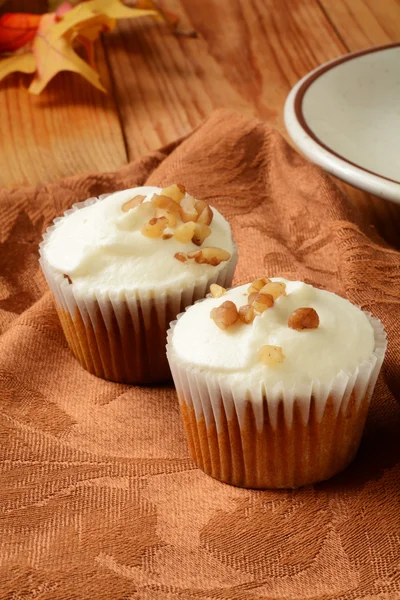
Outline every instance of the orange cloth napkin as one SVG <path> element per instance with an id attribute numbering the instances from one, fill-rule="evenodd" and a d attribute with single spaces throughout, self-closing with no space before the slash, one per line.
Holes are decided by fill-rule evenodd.
<path id="1" fill-rule="evenodd" d="M 304 160 L 264 123 L 222 110 L 212 116 L 188 138 L 125 167 L 116 173 L 79 176 L 39 188 L 4 191 L 0 193 L 0 598 L 54 600 L 285 599 L 368 600 L 400 597 L 398 570 L 400 555 L 400 410 L 393 395 L 400 390 L 400 258 L 398 252 L 384 244 L 368 223 L 368 215 L 361 215 L 322 171 Z M 173 387 L 139 388 L 103 381 L 83 371 L 67 347 L 51 298 L 39 271 L 38 246 L 42 232 L 55 216 L 87 197 L 145 183 L 161 185 L 182 181 L 190 192 L 217 207 L 230 221 L 240 251 L 236 284 L 267 274 L 300 279 L 343 295 L 381 319 L 389 336 L 389 349 L 372 404 L 361 448 L 351 468 L 328 482 L 295 491 L 253 491 L 234 488 L 212 480 L 195 467 L 188 454 Z"/>

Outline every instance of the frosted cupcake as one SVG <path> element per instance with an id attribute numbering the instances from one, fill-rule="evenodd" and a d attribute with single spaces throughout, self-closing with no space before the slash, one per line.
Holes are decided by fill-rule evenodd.
<path id="1" fill-rule="evenodd" d="M 40 262 L 48 283 L 53 293 L 57 309 L 68 344 L 81 365 L 90 372 L 106 379 L 127 383 L 154 383 L 170 379 L 170 372 L 165 354 L 166 332 L 170 322 L 186 307 L 207 294 L 213 282 L 227 287 L 231 284 L 237 260 L 237 253 L 228 223 L 218 211 L 202 200 L 196 200 L 180 185 L 172 185 L 167 188 L 139 187 L 88 200 L 72 207 L 47 230 L 40 246 Z"/>
<path id="2" fill-rule="evenodd" d="M 260 280 L 226 291 L 217 285 L 211 287 L 212 296 L 192 306 L 172 324 L 168 336 L 167 353 L 177 391 L 189 446 L 194 462 L 208 474 L 226 483 L 252 488 L 293 488 L 327 479 L 347 466 L 354 457 L 360 442 L 370 400 L 386 349 L 386 336 L 380 322 L 339 296 L 304 283 L 276 278 Z"/>

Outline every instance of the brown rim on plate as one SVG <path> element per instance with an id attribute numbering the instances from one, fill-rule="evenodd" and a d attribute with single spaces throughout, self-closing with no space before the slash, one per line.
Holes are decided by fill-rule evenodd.
<path id="1" fill-rule="evenodd" d="M 314 133 L 307 123 L 303 113 L 303 101 L 305 94 L 312 83 L 325 73 L 333 68 L 343 63 L 367 54 L 374 53 L 400 46 L 400 42 L 395 42 L 382 46 L 374 47 L 348 54 L 333 60 L 319 68 L 309 77 L 303 83 L 299 88 L 294 99 L 294 112 L 299 123 L 306 133 L 319 145 L 331 154 L 351 165 L 363 171 L 385 180 L 398 184 L 400 183 L 400 180 L 395 180 L 365 168 L 358 164 L 351 161 L 328 146 Z"/>

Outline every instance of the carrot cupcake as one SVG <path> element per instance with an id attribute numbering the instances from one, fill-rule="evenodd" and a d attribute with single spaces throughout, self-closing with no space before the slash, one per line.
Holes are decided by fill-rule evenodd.
<path id="1" fill-rule="evenodd" d="M 228 223 L 219 212 L 205 201 L 193 198 L 182 185 L 172 185 L 167 188 L 139 187 L 87 200 L 72 207 L 47 230 L 40 246 L 40 262 L 55 301 L 60 320 L 70 348 L 83 367 L 101 378 L 127 383 L 154 383 L 171 379 L 165 352 L 166 332 L 170 321 L 186 307 L 207 294 L 212 283 L 227 287 L 231 284 L 237 260 L 237 252 Z"/>
<path id="2" fill-rule="evenodd" d="M 167 353 L 177 391 L 190 450 L 195 463 L 208 474 L 226 483 L 251 488 L 293 488 L 327 479 L 345 468 L 355 456 L 361 439 L 370 400 L 386 350 L 386 336 L 380 322 L 339 296 L 300 282 L 276 278 L 264 279 L 226 291 L 218 285 L 211 286 L 212 296 L 192 306 L 173 323 L 168 334 Z"/>

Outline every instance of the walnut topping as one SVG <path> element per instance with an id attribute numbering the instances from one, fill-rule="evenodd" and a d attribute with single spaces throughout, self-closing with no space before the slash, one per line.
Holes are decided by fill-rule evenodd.
<path id="1" fill-rule="evenodd" d="M 168 227 L 176 231 L 172 234 L 179 242 L 186 243 L 191 241 L 196 245 L 201 246 L 205 240 L 212 233 L 209 226 L 213 218 L 213 211 L 206 201 L 198 200 L 187 194 L 184 186 L 180 184 L 173 184 L 161 190 L 161 194 L 153 194 L 150 203 L 153 210 L 153 216 L 161 223 L 160 219 L 166 219 Z M 213 256 L 208 252 L 191 256 L 196 262 L 216 265 L 230 257 L 226 258 L 221 257 L 222 250 L 218 249 L 217 256 Z M 145 196 L 137 196 L 123 206 L 123 210 L 126 211 L 144 201 Z M 142 227 L 142 233 L 150 237 L 160 237 L 156 232 L 160 227 L 153 229 L 147 224 Z M 162 236 L 163 240 L 169 237 Z"/>
<path id="2" fill-rule="evenodd" d="M 249 294 L 256 292 L 258 292 L 268 283 L 271 281 L 267 278 L 263 278 L 261 279 L 257 279 L 249 286 L 248 291 Z"/>
<path id="3" fill-rule="evenodd" d="M 226 291 L 227 290 L 223 287 L 215 283 L 213 283 L 212 285 L 211 283 L 210 290 L 211 296 L 214 298 L 218 298 L 222 296 Z"/>
<path id="4" fill-rule="evenodd" d="M 174 258 L 180 261 L 181 262 L 187 262 L 188 258 L 186 254 L 182 252 L 177 252 L 176 254 L 175 252 Z"/>
<path id="5" fill-rule="evenodd" d="M 168 196 L 163 195 L 159 194 L 154 194 L 151 199 L 151 203 L 153 210 L 154 217 L 158 218 L 165 217 L 167 220 L 169 227 L 173 228 L 177 226 L 180 219 L 179 204 L 174 201 L 173 199 Z"/>
<path id="6" fill-rule="evenodd" d="M 282 362 L 285 358 L 285 357 L 280 346 L 264 345 L 260 350 L 258 355 L 261 362 L 265 365 L 270 366 L 274 366 Z"/>
<path id="7" fill-rule="evenodd" d="M 168 224 L 169 227 L 173 228 L 177 226 L 179 216 L 175 213 L 163 208 L 156 208 L 154 211 L 154 216 L 158 218 L 163 217 L 167 218 Z"/>
<path id="8" fill-rule="evenodd" d="M 63 276 L 66 280 L 67 279 L 68 282 L 71 286 L 73 283 L 70 277 L 68 276 L 70 275 L 64 274 L 63 275 Z"/>
<path id="9" fill-rule="evenodd" d="M 211 208 L 206 201 L 202 200 L 197 200 L 195 203 L 195 207 L 198 215 L 197 222 L 207 225 L 211 224 L 213 217 L 213 213 Z"/>
<path id="10" fill-rule="evenodd" d="M 293 329 L 298 331 L 305 330 L 314 329 L 318 328 L 319 324 L 319 317 L 317 312 L 313 308 L 307 307 L 299 308 L 292 312 L 288 320 L 288 326 Z"/>
<path id="11" fill-rule="evenodd" d="M 146 196 L 144 195 L 136 195 L 136 196 L 126 202 L 121 206 L 121 210 L 124 212 L 128 212 L 129 210 L 138 206 L 145 200 Z"/>
<path id="12" fill-rule="evenodd" d="M 247 305 L 241 306 L 239 309 L 239 319 L 243 322 L 248 324 L 252 322 L 256 316 L 253 307 L 248 304 Z"/>
<path id="13" fill-rule="evenodd" d="M 205 247 L 200 250 L 188 252 L 188 258 L 194 258 L 195 262 L 201 264 L 208 264 L 214 266 L 218 266 L 221 262 L 229 260 L 231 256 L 230 253 L 220 248 L 214 247 Z"/>
<path id="14" fill-rule="evenodd" d="M 227 261 L 231 258 L 231 254 L 227 251 L 223 249 L 216 247 L 204 247 L 201 251 L 204 259 L 208 264 L 212 264 L 216 266 L 222 262 Z"/>
<path id="15" fill-rule="evenodd" d="M 194 232 L 192 237 L 191 240 L 195 245 L 200 246 L 201 246 L 205 239 L 211 235 L 211 230 L 209 226 L 205 224 L 196 222 Z"/>
<path id="16" fill-rule="evenodd" d="M 214 266 L 218 266 L 221 262 L 229 260 L 231 256 L 230 253 L 220 248 L 214 247 L 204 247 L 203 249 L 190 251 L 186 255 L 188 259 L 194 259 L 195 262 L 199 264 L 208 264 Z"/>
<path id="17" fill-rule="evenodd" d="M 178 217 L 180 212 L 180 207 L 178 203 L 177 203 L 169 197 L 164 195 L 158 194 L 153 194 L 151 201 L 152 206 L 154 210 L 159 209 L 164 209 L 170 213 L 175 213 Z"/>
<path id="18" fill-rule="evenodd" d="M 191 241 L 195 231 L 196 225 L 194 222 L 191 221 L 184 223 L 177 228 L 174 233 L 174 238 L 178 241 L 182 243 L 187 243 Z"/>
<path id="19" fill-rule="evenodd" d="M 238 320 L 239 316 L 236 306 L 233 302 L 229 301 L 225 301 L 218 307 L 212 308 L 210 315 L 216 324 L 220 329 L 224 330 L 231 326 Z"/>
<path id="20" fill-rule="evenodd" d="M 173 236 L 173 234 L 163 234 L 162 237 L 163 240 L 171 239 Z"/>
<path id="21" fill-rule="evenodd" d="M 258 313 L 263 313 L 267 309 L 273 306 L 274 302 L 272 295 L 268 294 L 258 293 L 254 299 L 251 303 L 252 308 Z"/>
<path id="22" fill-rule="evenodd" d="M 200 223 L 207 226 L 211 224 L 213 217 L 213 213 L 211 208 L 206 201 L 202 200 L 197 200 L 190 196 L 185 196 L 180 202 L 180 213 L 182 221 L 186 222 L 191 221 Z"/>
<path id="23" fill-rule="evenodd" d="M 186 192 L 186 191 L 185 187 L 181 184 L 173 184 L 163 189 L 162 188 L 161 194 L 170 198 L 176 203 L 180 203 L 181 199 L 185 196 Z"/>
<path id="24" fill-rule="evenodd" d="M 168 225 L 168 221 L 164 216 L 159 218 L 153 218 L 142 226 L 141 233 L 145 236 L 151 238 L 157 238 L 161 237 L 164 231 Z"/>
<path id="25" fill-rule="evenodd" d="M 190 221 L 197 222 L 198 214 L 196 208 L 196 202 L 194 198 L 190 196 L 185 196 L 181 201 L 179 206 L 181 219 L 185 223 Z"/>
<path id="26" fill-rule="evenodd" d="M 281 295 L 286 296 L 286 284 L 279 282 L 272 282 L 270 281 L 260 290 L 262 294 L 270 294 L 273 298 L 275 302 Z"/>
<path id="27" fill-rule="evenodd" d="M 254 301 L 258 294 L 258 292 L 252 292 L 248 297 L 248 304 L 251 305 L 252 305 L 253 301 Z"/>

